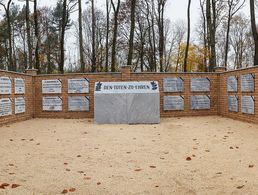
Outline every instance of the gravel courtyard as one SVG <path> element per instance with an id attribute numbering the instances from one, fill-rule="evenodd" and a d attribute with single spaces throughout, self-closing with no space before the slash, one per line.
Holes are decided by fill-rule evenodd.
<path id="1" fill-rule="evenodd" d="M 220 117 L 213 116 L 209 117 L 178 118 L 162 119 L 160 125 L 95 125 L 92 120 L 36 119 L 0 127 L 0 194 L 21 195 L 50 195 L 63 194 L 100 195 L 116 194 L 120 195 L 133 194 L 167 195 L 176 194 L 182 195 L 193 194 L 210 195 L 217 194 L 252 195 L 258 193 L 258 125 L 251 124 Z"/>

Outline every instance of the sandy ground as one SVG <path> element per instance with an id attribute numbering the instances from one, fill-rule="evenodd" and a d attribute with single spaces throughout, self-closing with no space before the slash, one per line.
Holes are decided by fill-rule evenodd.
<path id="1" fill-rule="evenodd" d="M 0 128 L 0 194 L 22 195 L 57 194 L 65 193 L 70 194 L 97 194 L 117 194 L 121 195 L 130 194 L 169 194 L 210 194 L 232 194 L 237 195 L 258 194 L 258 126 L 253 124 L 245 123 L 218 117 L 196 117 L 192 118 L 182 118 L 162 119 L 161 125 L 94 125 L 91 120 L 71 120 L 37 119 L 18 123 Z"/>

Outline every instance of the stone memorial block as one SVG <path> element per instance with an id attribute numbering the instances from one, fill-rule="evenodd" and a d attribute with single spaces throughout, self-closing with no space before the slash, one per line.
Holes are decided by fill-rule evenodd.
<path id="1" fill-rule="evenodd" d="M 11 94 L 11 79 L 8 77 L 3 76 L 5 77 L 0 77 L 0 94 Z"/>
<path id="2" fill-rule="evenodd" d="M 255 75 L 253 74 L 244 74 L 246 75 L 241 75 L 241 91 L 244 92 L 254 92 L 254 91 Z"/>
<path id="3" fill-rule="evenodd" d="M 206 95 L 197 95 L 195 96 L 191 96 L 191 109 L 194 110 L 201 110 L 210 109 L 210 96 Z"/>
<path id="4" fill-rule="evenodd" d="M 249 114 L 253 114 L 251 115 L 255 114 L 255 100 L 254 96 L 242 96 L 241 101 L 241 107 L 242 113 Z"/>
<path id="5" fill-rule="evenodd" d="M 209 92 L 210 90 L 210 82 L 209 78 L 192 78 L 191 81 L 191 92 Z"/>
<path id="6" fill-rule="evenodd" d="M 89 111 L 89 97 L 85 96 L 69 96 L 68 99 L 68 111 Z"/>
<path id="7" fill-rule="evenodd" d="M 10 98 L 4 98 L 0 99 L 0 117 L 3 116 L 7 116 L 12 115 L 12 102 Z"/>
<path id="8" fill-rule="evenodd" d="M 26 106 L 25 102 L 25 98 L 23 97 L 19 97 L 15 98 L 15 114 L 25 113 Z"/>
<path id="9" fill-rule="evenodd" d="M 154 81 L 145 81 L 143 82 L 99 82 L 95 83 L 94 98 L 94 114 L 95 122 L 101 124 L 154 124 L 160 122 L 160 102 L 159 89 L 158 82 Z"/>
<path id="10" fill-rule="evenodd" d="M 238 97 L 235 95 L 230 95 L 232 96 L 228 96 L 228 111 L 233 112 L 238 112 Z"/>
<path id="11" fill-rule="evenodd" d="M 172 78 L 164 78 L 163 81 L 163 88 L 164 92 L 183 92 L 184 90 L 184 80 L 180 77 L 174 77 Z"/>
<path id="12" fill-rule="evenodd" d="M 62 89 L 62 84 L 61 80 L 57 79 L 53 79 L 55 80 L 42 80 L 42 93 L 45 94 L 60 94 Z"/>
<path id="13" fill-rule="evenodd" d="M 20 78 L 16 78 L 14 79 L 15 89 L 15 94 L 25 94 L 25 83 L 24 79 Z"/>
<path id="14" fill-rule="evenodd" d="M 72 94 L 77 93 L 81 93 L 79 94 L 85 93 L 89 93 L 89 83 L 88 79 L 84 78 L 81 78 L 77 79 L 68 79 L 68 93 Z"/>
<path id="15" fill-rule="evenodd" d="M 227 83 L 227 91 L 230 92 L 237 92 L 238 90 L 238 84 L 237 77 L 235 76 L 230 76 L 229 78 L 228 76 Z"/>
<path id="16" fill-rule="evenodd" d="M 171 110 L 174 111 L 183 111 L 184 109 L 184 96 L 164 96 L 164 101 L 163 106 L 164 104 L 164 110 L 167 111 Z"/>
<path id="17" fill-rule="evenodd" d="M 43 97 L 42 102 L 43 107 L 43 111 L 62 111 L 62 98 L 58 96 L 51 96 L 47 97 Z"/>

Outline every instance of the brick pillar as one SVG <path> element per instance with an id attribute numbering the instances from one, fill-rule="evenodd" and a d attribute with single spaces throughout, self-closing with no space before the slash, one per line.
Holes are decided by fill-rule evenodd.
<path id="1" fill-rule="evenodd" d="M 132 66 L 122 66 L 121 69 L 121 80 L 124 81 L 130 81 L 131 67 Z"/>
<path id="2" fill-rule="evenodd" d="M 25 69 L 25 73 L 28 75 L 35 76 L 37 75 L 37 71 L 39 70 L 35 69 L 28 69 L 26 71 Z"/>
<path id="3" fill-rule="evenodd" d="M 226 67 L 215 67 L 214 70 L 216 73 L 222 73 L 226 71 L 227 70 Z"/>

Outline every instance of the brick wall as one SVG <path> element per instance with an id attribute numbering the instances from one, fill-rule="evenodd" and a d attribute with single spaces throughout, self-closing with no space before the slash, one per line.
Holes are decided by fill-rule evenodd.
<path id="1" fill-rule="evenodd" d="M 219 101 L 220 99 L 219 106 L 220 104 L 219 110 L 219 114 L 223 116 L 228 117 L 239 120 L 250 122 L 258 123 L 258 67 L 253 67 L 255 68 L 250 68 L 233 71 L 225 72 L 220 74 L 220 86 Z M 246 114 L 242 113 L 241 108 L 241 104 L 242 98 L 241 100 L 242 95 L 251 95 L 255 97 L 255 113 L 254 115 L 250 114 Z M 249 74 L 252 73 L 255 75 L 255 88 L 254 92 L 241 92 L 241 75 L 248 74 Z M 229 112 L 228 109 L 228 103 L 227 101 L 228 95 L 236 95 L 238 98 L 238 112 Z M 236 76 L 237 78 L 238 87 L 237 92 L 228 92 L 227 89 L 227 80 L 229 76 Z"/>
<path id="2" fill-rule="evenodd" d="M 14 122 L 19 121 L 30 119 L 33 117 L 34 111 L 34 89 L 32 84 L 33 82 L 33 77 L 28 75 L 16 73 L 12 72 L 0 71 L 0 76 L 2 76 L 9 77 L 11 80 L 11 90 L 12 88 L 11 94 L 5 95 L 1 95 L 0 93 L 0 99 L 5 98 L 11 98 L 12 102 L 12 115 L 0 117 L 0 125 L 1 125 Z M 17 98 L 18 97 L 25 97 L 26 107 L 25 113 L 17 114 L 15 114 L 15 98 Z M 25 83 L 25 94 L 19 94 L 19 95 L 14 93 L 14 79 L 16 78 L 20 78 L 24 79 Z"/>
<path id="3" fill-rule="evenodd" d="M 158 81 L 160 89 L 160 105 L 161 117 L 201 116 L 214 115 L 219 115 L 245 121 L 258 123 L 258 99 L 257 93 L 258 81 L 258 67 L 228 72 L 221 72 L 220 70 L 215 73 L 131 73 L 128 67 L 123 67 L 120 73 L 75 74 L 53 75 L 44 75 L 32 76 L 10 72 L 0 71 L 0 76 L 7 76 L 12 78 L 12 95 L 0 95 L 0 98 L 9 97 L 13 99 L 23 95 L 14 95 L 14 78 L 24 78 L 26 82 L 26 91 L 25 95 L 26 105 L 26 111 L 24 114 L 12 115 L 13 116 L 0 117 L 0 124 L 3 124 L 20 120 L 30 119 L 34 117 L 39 118 L 94 118 L 94 88 L 95 82 L 127 81 Z M 233 75 L 240 78 L 241 74 L 254 73 L 256 77 L 255 82 L 255 93 L 241 93 L 240 86 L 240 79 L 238 79 L 238 93 L 227 92 L 227 78 Z M 68 96 L 85 96 L 85 95 L 89 96 L 89 111 L 85 112 L 68 112 Z M 78 78 L 87 78 L 89 81 L 89 94 L 68 94 L 68 79 L 74 79 Z M 169 96 L 171 95 L 180 95 L 184 96 L 184 101 L 185 107 L 183 111 L 164 111 L 163 104 L 164 96 Z M 184 80 L 184 92 L 180 93 L 167 93 L 163 92 L 163 78 L 180 77 Z M 42 96 L 61 96 L 63 103 L 62 111 L 56 112 L 43 111 L 42 106 Z M 190 97 L 193 95 L 209 95 L 211 100 L 211 109 L 207 110 L 192 110 L 190 104 Z M 50 79 L 58 79 L 62 81 L 62 94 L 42 94 L 42 80 L 48 80 Z M 256 108 L 255 115 L 243 114 L 241 112 L 241 94 L 246 95 L 253 95 L 257 100 L 255 103 Z M 210 92 L 191 92 L 190 87 L 190 82 L 191 78 L 207 78 L 211 81 Z M 239 104 L 239 111 L 236 113 L 228 111 L 227 98 L 231 93 L 240 97 Z M 13 105 L 13 111 L 14 109 L 14 103 Z"/>

